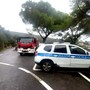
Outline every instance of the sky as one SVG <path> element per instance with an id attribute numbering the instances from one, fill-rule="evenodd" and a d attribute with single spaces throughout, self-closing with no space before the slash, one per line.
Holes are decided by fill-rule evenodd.
<path id="1" fill-rule="evenodd" d="M 31 25 L 27 25 L 23 23 L 21 17 L 20 18 L 19 13 L 21 10 L 21 5 L 27 1 L 28 0 L 0 0 L 0 25 L 6 29 L 7 30 L 11 31 L 22 32 L 27 33 L 27 29 L 30 29 L 31 31 L 32 27 Z M 71 0 L 42 0 L 45 1 L 49 2 L 52 6 L 53 7 L 57 10 L 67 13 L 70 13 L 71 11 L 70 6 L 70 2 L 69 1 Z M 31 0 L 35 2 L 41 1 L 39 0 Z"/>

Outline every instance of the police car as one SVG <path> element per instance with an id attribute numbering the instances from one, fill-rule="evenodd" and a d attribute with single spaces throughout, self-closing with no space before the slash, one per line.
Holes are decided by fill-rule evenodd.
<path id="1" fill-rule="evenodd" d="M 43 70 L 47 72 L 52 70 L 54 65 L 56 64 L 57 65 L 60 67 L 76 68 L 90 68 L 90 53 L 86 50 L 81 47 L 79 47 L 79 46 L 68 43 L 54 43 L 52 44 L 42 44 L 36 51 L 35 57 L 34 59 L 35 63 L 40 65 L 42 69 Z"/>

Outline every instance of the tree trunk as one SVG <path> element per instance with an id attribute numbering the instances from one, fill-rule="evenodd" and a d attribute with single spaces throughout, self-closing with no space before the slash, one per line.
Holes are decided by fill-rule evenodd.
<path id="1" fill-rule="evenodd" d="M 47 38 L 48 37 L 44 37 L 43 39 L 43 43 L 45 43 Z"/>

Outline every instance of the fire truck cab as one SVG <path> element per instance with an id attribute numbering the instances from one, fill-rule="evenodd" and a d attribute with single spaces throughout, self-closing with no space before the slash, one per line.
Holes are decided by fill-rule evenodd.
<path id="1" fill-rule="evenodd" d="M 19 52 L 21 56 L 22 55 L 26 53 L 30 53 L 34 54 L 36 49 L 39 45 L 39 42 L 37 38 L 32 36 L 33 37 L 19 37 L 17 40 L 17 48 L 18 54 Z"/>

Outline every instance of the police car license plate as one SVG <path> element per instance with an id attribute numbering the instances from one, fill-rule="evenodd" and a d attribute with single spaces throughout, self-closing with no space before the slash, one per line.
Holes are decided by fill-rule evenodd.
<path id="1" fill-rule="evenodd" d="M 27 49 L 22 50 L 25 51 L 27 51 Z"/>

